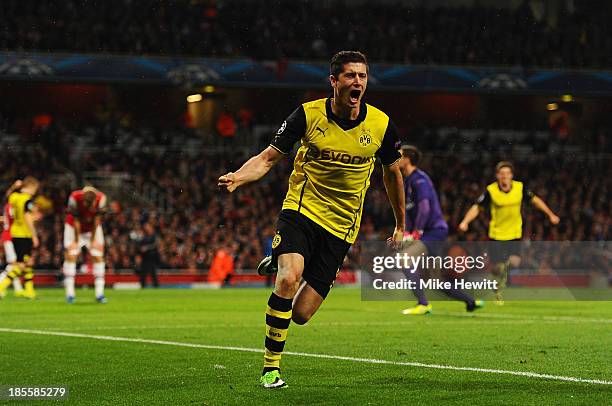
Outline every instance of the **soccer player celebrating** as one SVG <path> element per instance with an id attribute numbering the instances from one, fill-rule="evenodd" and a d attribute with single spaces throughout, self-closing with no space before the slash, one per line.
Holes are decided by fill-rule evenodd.
<path id="1" fill-rule="evenodd" d="M 528 200 L 538 209 L 545 213 L 553 225 L 558 224 L 560 220 L 547 205 L 544 201 L 526 188 L 522 182 L 513 180 L 513 164 L 507 161 L 501 161 L 496 166 L 496 181 L 488 185 L 485 191 L 470 208 L 459 225 L 459 229 L 465 233 L 468 229 L 470 222 L 477 218 L 481 209 L 486 208 L 490 209 L 490 220 L 488 234 L 490 241 L 520 241 L 522 237 L 522 219 L 521 208 L 524 200 Z M 492 271 L 500 277 L 500 287 L 506 284 L 508 267 L 520 267 L 520 258 L 517 245 L 512 243 L 496 249 L 490 259 L 492 263 L 498 263 Z M 497 304 L 503 304 L 501 293 L 496 289 Z"/>
<path id="2" fill-rule="evenodd" d="M 448 226 L 443 217 L 438 197 L 433 184 L 427 173 L 418 168 L 422 155 L 419 149 L 410 145 L 403 145 L 401 149 L 401 159 L 399 163 L 401 172 L 404 177 L 404 187 L 406 199 L 406 225 L 405 240 L 413 241 L 406 249 L 410 256 L 417 257 L 423 254 L 440 255 L 440 242 L 445 241 L 448 236 Z M 407 272 L 408 277 L 417 279 L 417 287 L 412 290 L 419 301 L 416 306 L 403 310 L 402 314 L 411 315 L 423 315 L 431 312 L 432 306 L 428 303 L 423 290 L 418 283 L 418 278 L 422 277 L 421 270 L 417 270 L 413 273 Z M 444 293 L 453 298 L 466 303 L 466 310 L 471 312 L 483 306 L 483 301 L 475 300 L 460 289 L 442 289 Z"/>
<path id="3" fill-rule="evenodd" d="M 80 190 L 73 191 L 69 197 L 64 228 L 64 244 L 65 254 L 63 268 L 66 299 L 68 304 L 74 303 L 75 297 L 75 286 L 76 264 L 77 258 L 83 247 L 87 248 L 93 259 L 93 272 L 96 301 L 100 303 L 107 303 L 104 293 L 105 282 L 104 237 L 100 219 L 106 210 L 106 195 L 89 185 Z"/>
<path id="4" fill-rule="evenodd" d="M 7 199 L 11 209 L 13 220 L 10 226 L 10 235 L 16 256 L 16 260 L 12 264 L 4 279 L 0 283 L 0 296 L 4 296 L 6 289 L 14 280 L 22 275 L 24 276 L 24 290 L 23 297 L 31 299 L 35 299 L 36 295 L 33 282 L 33 271 L 31 262 L 32 248 L 38 248 L 39 242 L 35 226 L 36 214 L 36 209 L 33 198 L 38 190 L 39 184 L 38 180 L 32 177 L 28 176 L 23 181 L 20 186 L 21 190 L 12 192 Z"/>
<path id="5" fill-rule="evenodd" d="M 278 388 L 287 386 L 280 376 L 280 361 L 291 319 L 298 324 L 305 324 L 316 312 L 331 289 L 344 258 L 358 234 L 364 200 L 376 158 L 383 164 L 383 179 L 396 221 L 394 235 L 389 238 L 400 242 L 404 234 L 405 206 L 402 178 L 398 162 L 400 157 L 395 145 L 398 141 L 397 130 L 386 114 L 363 101 L 368 81 L 368 67 L 366 58 L 361 52 L 341 51 L 331 59 L 329 80 L 334 93 L 332 97 L 308 102 L 298 107 L 282 124 L 269 147 L 246 162 L 238 171 L 225 174 L 219 178 L 218 185 L 231 192 L 240 186 L 260 179 L 284 156 L 289 154 L 297 141 L 301 143 L 296 156 L 287 194 L 278 219 L 276 235 L 273 240 L 273 255 L 264 259 L 260 267 L 264 273 L 278 272 L 274 289 L 269 299 L 266 314 L 266 329 L 264 367 L 260 382 L 264 388 Z"/>

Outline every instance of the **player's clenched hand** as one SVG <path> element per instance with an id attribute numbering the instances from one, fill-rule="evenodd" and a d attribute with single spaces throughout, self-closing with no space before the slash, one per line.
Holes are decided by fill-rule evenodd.
<path id="1" fill-rule="evenodd" d="M 468 229 L 468 224 L 464 222 L 461 222 L 458 226 L 459 230 L 463 232 L 466 232 Z"/>
<path id="2" fill-rule="evenodd" d="M 33 237 L 32 235 L 32 242 L 33 248 L 38 248 L 39 244 L 39 240 L 38 237 L 34 235 Z"/>
<path id="3" fill-rule="evenodd" d="M 218 186 L 221 188 L 225 189 L 229 192 L 231 193 L 232 192 L 238 187 L 238 183 L 237 183 L 235 174 L 232 172 L 230 172 L 218 178 Z"/>
<path id="4" fill-rule="evenodd" d="M 552 224 L 555 225 L 559 224 L 560 220 L 560 219 L 556 214 L 555 216 L 554 214 L 550 216 L 549 219 Z"/>
<path id="5" fill-rule="evenodd" d="M 402 229 L 396 228 L 394 231 L 393 235 L 387 239 L 387 243 L 391 246 L 395 248 L 397 248 L 402 245 L 401 244 L 403 240 L 404 236 L 404 230 Z"/>

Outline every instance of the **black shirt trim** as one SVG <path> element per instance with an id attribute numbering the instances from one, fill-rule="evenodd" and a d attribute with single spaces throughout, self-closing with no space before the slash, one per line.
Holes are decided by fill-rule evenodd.
<path id="1" fill-rule="evenodd" d="M 326 108 L 326 114 L 329 120 L 333 120 L 341 128 L 345 131 L 347 131 L 357 127 L 359 124 L 365 120 L 367 113 L 367 107 L 366 103 L 362 99 L 360 106 L 360 110 L 359 115 L 356 120 L 349 120 L 341 118 L 335 115 L 331 107 L 331 97 L 327 99 L 325 104 Z"/>

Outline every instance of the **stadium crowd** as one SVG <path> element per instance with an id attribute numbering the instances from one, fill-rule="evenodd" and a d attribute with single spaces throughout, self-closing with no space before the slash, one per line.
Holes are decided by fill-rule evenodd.
<path id="1" fill-rule="evenodd" d="M 587 15 L 562 9 L 552 18 L 536 18 L 528 1 L 514 9 L 493 8 L 479 5 L 438 7 L 414 6 L 412 2 L 384 2 L 373 6 L 369 1 L 351 5 L 350 12 L 341 3 L 296 1 L 272 8 L 267 2 L 245 1 L 227 2 L 208 0 L 184 2 L 144 1 L 98 2 L 94 3 L 71 0 L 56 2 L 32 0 L 6 0 L 2 2 L 4 24 L 0 29 L 0 49 L 34 51 L 184 55 L 223 57 L 246 57 L 269 60 L 292 58 L 325 59 L 340 48 L 357 48 L 365 51 L 372 61 L 418 64 L 507 65 L 530 67 L 612 67 L 612 32 L 604 13 L 591 12 Z"/>
<path id="2" fill-rule="evenodd" d="M 118 137 L 110 136 L 107 144 L 80 155 L 73 151 L 71 160 L 65 160 L 39 143 L 17 149 L 8 146 L 0 147 L 3 159 L 0 163 L 0 181 L 5 185 L 28 173 L 42 180 L 41 194 L 49 198 L 48 213 L 40 225 L 41 248 L 36 252 L 38 268 L 58 269 L 62 261 L 62 237 L 65 205 L 71 188 L 80 186 L 69 173 L 94 172 L 100 179 L 119 173 L 129 173 L 130 184 L 137 192 L 145 184 L 151 184 L 164 194 L 165 208 L 121 199 L 121 190 L 108 190 L 112 203 L 104 225 L 107 245 L 106 262 L 111 269 L 133 269 L 139 266 L 139 243 L 143 235 L 143 224 L 149 222 L 157 232 L 161 268 L 181 268 L 196 272 L 208 270 L 217 250 L 221 248 L 235 257 L 235 268 L 251 270 L 270 249 L 277 214 L 282 203 L 292 162 L 288 159 L 282 161 L 259 183 L 250 185 L 231 195 L 219 194 L 215 181 L 220 174 L 237 168 L 248 156 L 239 156 L 175 149 L 168 146 L 149 150 L 143 149 L 117 148 Z M 551 226 L 538 211 L 526 206 L 525 238 L 536 240 L 609 240 L 611 227 L 610 208 L 611 180 L 605 175 L 611 172 L 612 162 L 608 156 L 582 155 L 561 150 L 553 154 L 530 154 L 514 157 L 517 179 L 525 181 L 531 190 L 546 200 L 563 221 L 558 227 Z M 439 191 L 442 209 L 447 218 L 453 239 L 480 240 L 486 238 L 485 216 L 474 222 L 468 234 L 459 233 L 456 228 L 462 216 L 488 183 L 494 180 L 493 168 L 496 162 L 507 155 L 482 149 L 456 153 L 447 142 L 445 151 L 427 149 L 423 168 L 429 172 Z M 364 210 L 360 240 L 384 240 L 394 222 L 378 169 L 373 175 Z M 120 130 L 131 139 L 139 137 L 127 127 Z M 54 132 L 34 138 L 39 141 L 54 136 Z M 421 145 L 432 137 L 420 137 Z"/>

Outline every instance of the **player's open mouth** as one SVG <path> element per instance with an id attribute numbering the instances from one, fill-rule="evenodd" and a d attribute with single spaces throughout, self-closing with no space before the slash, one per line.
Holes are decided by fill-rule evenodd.
<path id="1" fill-rule="evenodd" d="M 359 98 L 361 94 L 361 90 L 355 89 L 353 90 L 351 90 L 349 94 L 350 98 L 350 102 L 353 104 L 357 104 L 359 102 Z"/>

